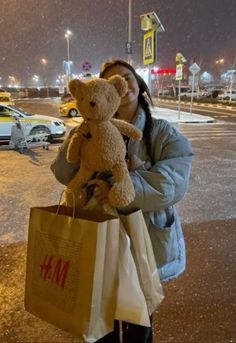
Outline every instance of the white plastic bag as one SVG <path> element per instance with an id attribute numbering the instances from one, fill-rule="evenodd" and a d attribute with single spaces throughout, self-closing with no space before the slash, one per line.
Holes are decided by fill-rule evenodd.
<path id="1" fill-rule="evenodd" d="M 150 327 L 150 321 L 147 307 L 144 295 L 140 286 L 136 268 L 135 264 L 130 248 L 130 241 L 129 237 L 125 231 L 123 227 L 122 223 L 120 223 L 119 244 L 119 265 L 118 270 L 119 278 L 117 294 L 117 302 L 115 315 L 115 319 L 140 325 Z"/>

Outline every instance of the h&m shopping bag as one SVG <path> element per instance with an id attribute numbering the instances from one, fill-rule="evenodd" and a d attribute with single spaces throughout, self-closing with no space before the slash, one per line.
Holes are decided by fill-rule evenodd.
<path id="1" fill-rule="evenodd" d="M 141 287 L 146 300 L 147 305 L 149 314 L 150 315 L 155 311 L 157 307 L 164 298 L 162 288 L 156 263 L 150 238 L 146 224 L 141 210 L 139 210 L 127 215 L 120 215 L 121 221 L 126 231 L 130 238 L 131 244 L 131 249 L 137 270 Z"/>
<path id="2" fill-rule="evenodd" d="M 25 301 L 26 310 L 46 321 L 88 342 L 94 342 L 113 330 L 116 301 L 117 279 L 118 273 L 119 219 L 103 214 L 98 214 L 94 211 L 77 211 L 75 218 L 68 213 L 69 208 L 60 206 L 60 214 L 57 214 L 58 206 L 32 208 L 30 215 L 27 258 Z"/>

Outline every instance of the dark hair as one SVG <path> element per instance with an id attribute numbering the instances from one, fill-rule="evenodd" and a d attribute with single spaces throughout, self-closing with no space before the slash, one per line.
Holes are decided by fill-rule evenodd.
<path id="1" fill-rule="evenodd" d="M 146 117 L 145 125 L 143 133 L 144 138 L 146 146 L 147 153 L 151 159 L 152 162 L 151 153 L 151 138 L 153 126 L 153 121 L 150 109 L 150 105 L 153 106 L 153 104 L 151 96 L 149 89 L 147 85 L 141 76 L 137 74 L 135 70 L 130 64 L 123 60 L 117 59 L 113 59 L 106 62 L 101 66 L 100 71 L 100 77 L 104 79 L 105 72 L 107 71 L 114 66 L 119 65 L 124 67 L 130 70 L 133 74 L 137 81 L 139 88 L 138 103 L 143 109 L 145 113 Z"/>

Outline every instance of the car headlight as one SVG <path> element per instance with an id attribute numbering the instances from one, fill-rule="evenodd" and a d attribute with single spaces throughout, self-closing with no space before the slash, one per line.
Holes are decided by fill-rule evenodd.
<path id="1" fill-rule="evenodd" d="M 65 126 L 65 123 L 63 122 L 54 122 L 52 123 L 56 126 Z"/>

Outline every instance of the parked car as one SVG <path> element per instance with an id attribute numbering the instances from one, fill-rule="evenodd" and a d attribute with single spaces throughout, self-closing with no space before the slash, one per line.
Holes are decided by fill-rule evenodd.
<path id="1" fill-rule="evenodd" d="M 230 100 L 230 91 L 227 91 L 223 92 L 224 93 L 218 95 L 217 99 L 219 100 L 223 100 L 228 101 Z M 232 101 L 236 101 L 236 90 L 232 90 L 231 95 L 231 99 Z"/>
<path id="2" fill-rule="evenodd" d="M 32 135 L 41 133 L 42 134 L 44 133 L 49 135 L 49 140 L 62 137 L 66 134 L 66 127 L 64 121 L 60 119 L 54 117 L 42 115 L 32 114 L 23 111 L 23 110 L 16 107 L 0 104 L 0 140 L 10 140 L 11 136 L 11 130 L 14 123 L 15 122 L 14 117 L 18 118 L 22 122 L 25 124 L 24 126 L 26 130 L 26 134 Z"/>
<path id="3" fill-rule="evenodd" d="M 194 90 L 193 93 L 193 98 L 197 98 L 200 97 L 198 98 L 207 97 L 209 94 L 210 93 L 204 90 L 198 90 L 200 91 Z M 190 90 L 192 89 L 188 90 L 185 92 L 181 92 L 181 97 L 191 98 L 192 94 L 192 90 Z"/>
<path id="4" fill-rule="evenodd" d="M 64 93 L 61 97 L 61 102 L 64 103 L 69 102 L 74 100 L 73 96 L 69 93 Z"/>
<path id="5" fill-rule="evenodd" d="M 59 111 L 62 115 L 72 117 L 76 117 L 80 115 L 78 109 L 77 109 L 75 100 L 71 100 L 73 101 L 63 102 L 59 107 Z"/>
<path id="6" fill-rule="evenodd" d="M 14 102 L 12 98 L 10 93 L 3 90 L 1 90 L 0 93 L 0 104 L 10 105 L 10 106 L 14 105 Z"/>

